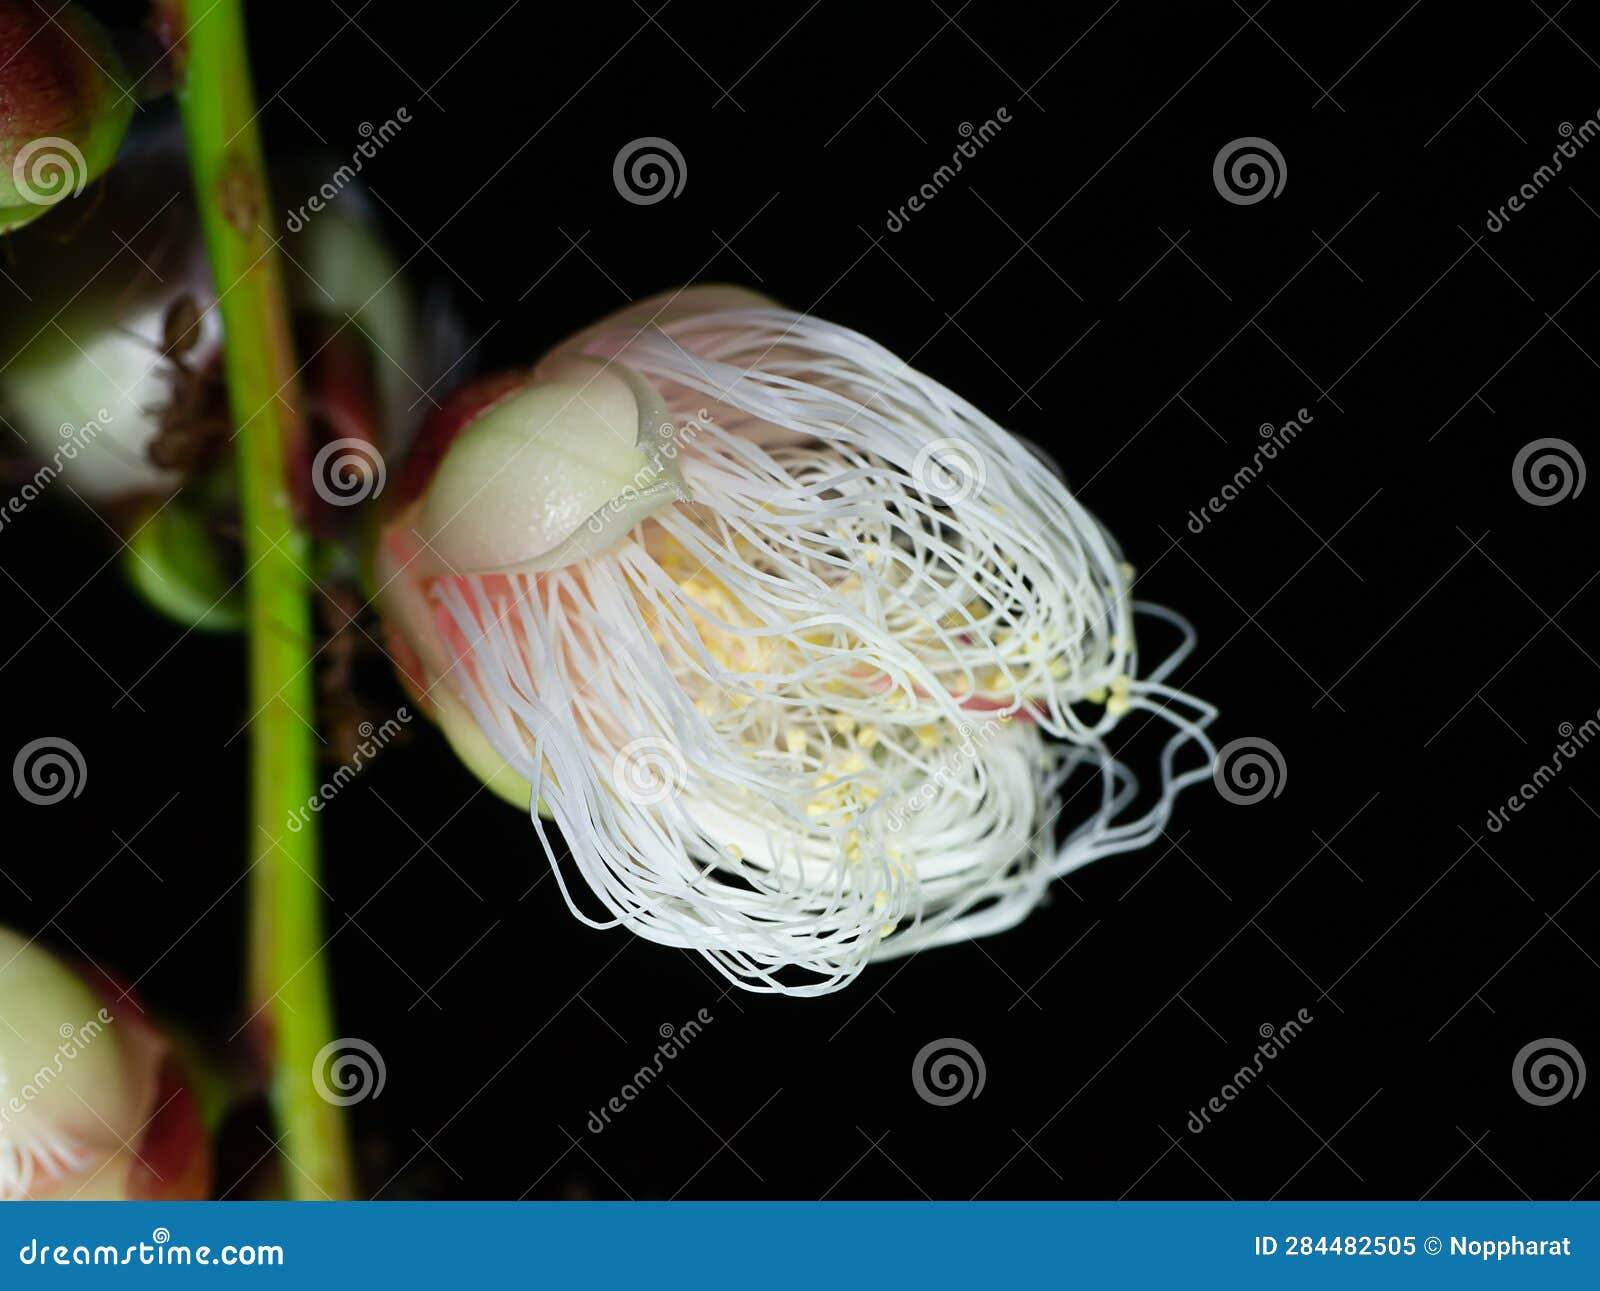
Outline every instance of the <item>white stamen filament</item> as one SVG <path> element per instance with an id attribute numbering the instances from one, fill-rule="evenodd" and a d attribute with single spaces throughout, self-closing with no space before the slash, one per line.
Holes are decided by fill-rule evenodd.
<path id="1" fill-rule="evenodd" d="M 596 554 L 542 573 L 485 572 L 433 580 L 428 591 L 461 638 L 451 681 L 497 750 L 535 789 L 564 835 L 574 868 L 608 917 L 586 914 L 538 814 L 540 839 L 574 914 L 597 927 L 623 924 L 651 939 L 700 951 L 734 982 L 756 990 L 815 995 L 849 982 L 868 961 L 1006 929 L 1034 908 L 1053 879 L 1093 859 L 1142 846 L 1161 833 L 1178 790 L 1210 774 L 1212 707 L 1164 684 L 1194 639 L 1177 615 L 1129 600 L 1130 575 L 1113 540 L 1032 452 L 976 409 L 858 333 L 775 308 L 703 314 L 634 336 L 600 337 L 589 350 L 651 380 L 681 429 L 679 462 L 691 501 L 667 506 Z M 1170 722 L 1155 802 L 1125 819 L 1139 785 L 1104 739 L 1131 710 Z M 1147 610 L 1180 629 L 1182 644 L 1148 676 L 1139 678 L 1133 609 Z M 1200 755 L 1180 770 L 1185 745 Z"/>

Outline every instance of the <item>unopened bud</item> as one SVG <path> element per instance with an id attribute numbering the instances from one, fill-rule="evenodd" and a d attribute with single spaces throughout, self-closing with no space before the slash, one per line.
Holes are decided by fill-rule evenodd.
<path id="1" fill-rule="evenodd" d="M 164 1037 L 143 1017 L 129 992 L 98 991 L 32 939 L 0 927 L 0 1105 L 0 1199 L 55 1199 L 192 1198 L 204 1195 L 209 1186 L 209 1152 L 194 1100 L 184 1085 L 180 1067 Z"/>
<path id="2" fill-rule="evenodd" d="M 0 232 L 21 227 L 64 199 L 77 195 L 111 165 L 135 107 L 122 64 L 101 26 L 75 4 L 47 5 L 35 0 L 0 0 Z"/>

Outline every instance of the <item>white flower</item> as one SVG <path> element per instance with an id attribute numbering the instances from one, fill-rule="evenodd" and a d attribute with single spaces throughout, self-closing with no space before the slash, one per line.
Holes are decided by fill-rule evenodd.
<path id="1" fill-rule="evenodd" d="M 538 839 L 577 917 L 702 952 L 735 983 L 757 990 L 816 995 L 852 980 L 867 962 L 1009 928 L 1039 903 L 1054 876 L 1156 838 L 1180 789 L 1209 775 L 1211 707 L 1164 684 L 1193 637 L 1181 618 L 1130 601 L 1131 574 L 1113 540 L 1031 450 L 963 400 L 860 334 L 737 291 L 701 290 L 646 303 L 573 338 L 523 382 L 503 383 L 475 416 L 457 413 L 433 450 L 438 469 L 388 526 L 378 570 L 414 685 L 428 697 L 462 757 L 506 795 L 540 803 L 562 832 L 567 859 L 536 812 Z M 1156 794 L 1132 816 L 1137 780 L 1106 746 L 1112 729 L 1132 712 L 1170 722 Z M 1134 610 L 1164 619 L 1177 648 L 1153 670 L 1140 674 Z"/>

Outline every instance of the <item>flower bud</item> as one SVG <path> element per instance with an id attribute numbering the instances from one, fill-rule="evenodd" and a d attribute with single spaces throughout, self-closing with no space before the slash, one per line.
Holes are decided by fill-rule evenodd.
<path id="1" fill-rule="evenodd" d="M 177 458 L 152 450 L 200 436 L 206 424 L 220 427 L 219 444 L 227 439 L 226 421 L 219 422 L 221 326 L 212 304 L 209 270 L 193 209 L 185 199 L 188 169 L 177 148 L 133 146 L 126 162 L 108 179 L 106 198 L 65 243 L 49 238 L 45 228 L 26 231 L 14 243 L 23 253 L 11 272 L 25 304 L 0 316 L 0 412 L 26 439 L 36 463 L 92 504 L 172 489 L 182 479 Z"/>
<path id="2" fill-rule="evenodd" d="M 190 196 L 189 172 L 180 135 L 164 132 L 136 140 L 109 181 L 106 198 L 66 244 L 30 232 L 18 241 L 25 252 L 10 272 L 27 306 L 0 314 L 0 411 L 27 439 L 33 455 L 89 502 L 104 503 L 169 492 L 222 454 L 232 436 L 221 359 L 222 330 L 203 241 Z M 422 370 L 415 301 L 397 265 L 353 190 L 287 242 L 288 287 L 307 365 L 302 377 L 311 436 L 303 446 L 302 494 L 312 494 L 308 463 L 323 440 L 354 435 L 389 453 L 409 434 L 421 396 L 411 375 Z"/>
<path id="3" fill-rule="evenodd" d="M 188 1199 L 204 1196 L 210 1186 L 209 1151 L 196 1105 L 168 1043 L 145 1018 L 128 992 L 98 991 L 34 941 L 0 927 L 0 1013 L 7 1025 L 0 1029 L 0 1199 Z"/>
<path id="4" fill-rule="evenodd" d="M 25 306 L 0 312 L 0 416 L 24 438 L 31 460 L 13 497 L 0 497 L 0 525 L 20 524 L 21 511 L 50 490 L 100 506 L 128 539 L 122 565 L 135 590 L 152 605 L 190 628 L 232 632 L 244 621 L 235 491 L 228 476 L 233 430 L 221 357 L 222 329 L 179 133 L 161 129 L 133 138 L 105 185 L 105 194 L 65 241 L 28 229 L 14 242 L 20 253 L 8 271 Z M 454 362 L 447 309 L 430 312 L 439 344 L 423 345 L 415 298 L 354 186 L 286 241 L 285 262 L 296 340 L 305 361 L 299 376 L 303 430 L 286 448 L 297 512 L 320 538 L 345 531 L 366 494 L 382 487 L 385 455 L 398 456 L 420 415 L 429 368 Z M 355 494 L 340 491 L 337 473 L 347 449 L 364 468 Z M 290 163 L 282 182 L 297 192 L 319 162 Z"/>
<path id="5" fill-rule="evenodd" d="M 121 62 L 100 24 L 74 4 L 46 4 L 38 0 L 0 0 L 0 232 L 19 228 L 64 199 L 77 195 L 111 165 L 135 107 Z"/>

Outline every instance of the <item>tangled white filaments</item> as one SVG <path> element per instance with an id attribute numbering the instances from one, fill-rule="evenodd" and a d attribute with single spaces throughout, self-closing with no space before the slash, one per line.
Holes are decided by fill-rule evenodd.
<path id="1" fill-rule="evenodd" d="M 1216 710 L 1164 681 L 1193 645 L 1193 631 L 1172 612 L 1130 601 L 1132 574 L 1111 537 L 1032 451 L 972 406 L 857 332 L 777 308 L 726 310 L 591 343 L 589 353 L 647 378 L 680 428 L 677 459 L 690 497 L 653 514 L 604 551 L 542 573 L 483 573 L 435 580 L 429 591 L 464 643 L 453 682 L 498 753 L 531 783 L 571 849 L 567 863 L 534 813 L 541 842 L 574 914 L 598 928 L 622 924 L 654 941 L 699 951 L 738 985 L 805 996 L 839 988 L 869 962 L 1010 928 L 1042 900 L 1053 877 L 1157 838 L 1181 789 L 1208 777 L 1214 750 L 1204 731 Z M 1139 782 L 1107 748 L 1107 733 L 1132 711 L 1170 722 L 1153 803 L 1130 817 Z M 1135 608 L 1175 626 L 1182 643 L 1142 677 L 1132 628 Z M 594 918 L 569 881 L 569 863 L 609 916 Z"/>

